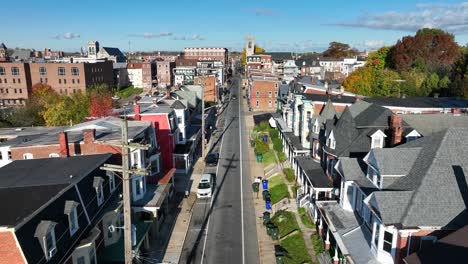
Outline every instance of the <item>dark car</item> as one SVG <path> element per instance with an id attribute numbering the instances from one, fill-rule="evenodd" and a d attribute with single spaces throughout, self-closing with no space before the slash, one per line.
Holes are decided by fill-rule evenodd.
<path id="1" fill-rule="evenodd" d="M 219 158 L 219 153 L 210 153 L 206 156 L 205 161 L 207 166 L 217 166 L 217 165 Z"/>

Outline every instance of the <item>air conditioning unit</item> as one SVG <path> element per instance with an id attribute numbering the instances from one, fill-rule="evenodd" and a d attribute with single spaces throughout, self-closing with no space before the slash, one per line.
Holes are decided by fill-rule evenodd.
<path id="1" fill-rule="evenodd" d="M 51 258 L 56 254 L 57 250 L 58 249 L 54 248 L 48 251 L 48 258 Z"/>

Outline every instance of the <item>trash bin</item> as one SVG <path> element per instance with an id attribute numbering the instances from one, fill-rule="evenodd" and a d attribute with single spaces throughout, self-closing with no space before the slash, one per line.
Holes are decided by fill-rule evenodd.
<path id="1" fill-rule="evenodd" d="M 266 200 L 271 198 L 271 196 L 268 190 L 264 190 L 262 193 L 263 200 L 267 201 Z"/>
<path id="2" fill-rule="evenodd" d="M 263 155 L 261 154 L 257 154 L 257 161 L 258 163 L 262 163 L 263 157 Z"/>
<path id="3" fill-rule="evenodd" d="M 270 237 L 271 236 L 273 229 L 276 227 L 274 223 L 270 222 L 269 221 L 266 225 L 267 233 Z"/>
<path id="4" fill-rule="evenodd" d="M 267 190 L 268 188 L 268 181 L 269 180 L 266 179 L 262 180 L 262 186 L 263 190 Z"/>
<path id="5" fill-rule="evenodd" d="M 269 136 L 265 135 L 263 137 L 263 142 L 268 142 L 268 137 Z"/>
<path id="6" fill-rule="evenodd" d="M 271 216 L 270 212 L 265 211 L 263 214 L 263 224 L 266 225 L 270 220 Z"/>
<path id="7" fill-rule="evenodd" d="M 279 230 L 277 226 L 272 226 L 274 227 L 271 227 L 270 235 L 273 240 L 278 240 L 279 238 Z"/>
<path id="8" fill-rule="evenodd" d="M 282 264 L 284 263 L 283 259 L 285 256 L 286 255 L 283 249 L 280 245 L 275 245 L 275 253 L 276 263 L 278 264 Z"/>
<path id="9" fill-rule="evenodd" d="M 259 183 L 258 182 L 254 182 L 253 184 L 252 182 L 252 186 L 253 192 L 259 192 Z"/>
<path id="10" fill-rule="evenodd" d="M 271 210 L 271 200 L 270 199 L 266 199 L 265 204 L 266 211 L 267 210 Z"/>

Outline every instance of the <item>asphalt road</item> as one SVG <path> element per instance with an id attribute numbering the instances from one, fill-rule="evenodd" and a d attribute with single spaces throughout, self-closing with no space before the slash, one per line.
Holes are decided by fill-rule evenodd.
<path id="1" fill-rule="evenodd" d="M 249 263 L 259 263 L 259 257 L 255 221 L 255 215 L 252 200 L 252 192 L 248 156 L 248 136 L 244 130 L 245 126 L 241 104 L 242 96 L 240 90 L 240 78 L 233 78 L 233 83 L 230 89 L 232 95 L 236 95 L 237 99 L 230 101 L 226 109 L 220 116 L 217 135 L 213 136 L 214 144 L 212 151 L 220 153 L 220 159 L 217 167 L 209 167 L 205 168 L 205 173 L 217 172 L 216 188 L 212 199 L 197 200 L 194 206 L 192 218 L 179 263 L 233 263 L 238 264 Z"/>

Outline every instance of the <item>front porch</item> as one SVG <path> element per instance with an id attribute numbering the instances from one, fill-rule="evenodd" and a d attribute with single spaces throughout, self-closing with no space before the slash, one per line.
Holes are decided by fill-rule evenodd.
<path id="1" fill-rule="evenodd" d="M 325 241 L 326 248 L 335 250 L 332 253 L 334 263 L 354 263 L 377 264 L 379 263 L 376 258 L 371 249 L 371 242 L 372 234 L 370 230 L 362 223 L 361 219 L 352 212 L 349 212 L 343 209 L 337 201 L 317 201 L 316 204 L 320 214 L 318 225 L 319 233 Z"/>

